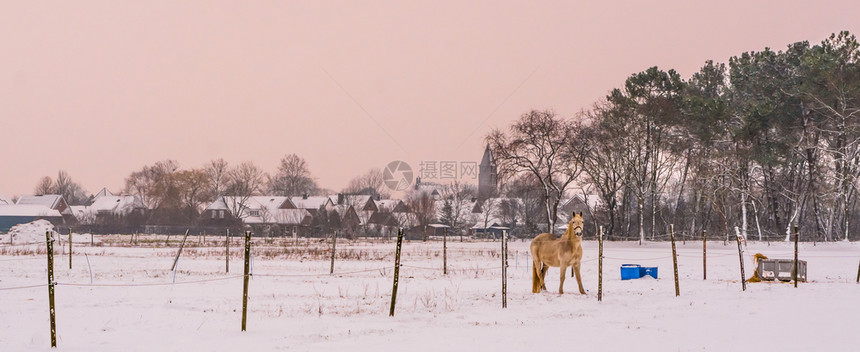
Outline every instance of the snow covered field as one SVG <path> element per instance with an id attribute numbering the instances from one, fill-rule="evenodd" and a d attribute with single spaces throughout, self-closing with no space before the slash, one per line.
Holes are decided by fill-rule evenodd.
<path id="1" fill-rule="evenodd" d="M 55 266 L 58 345 L 60 351 L 257 351 L 280 350 L 317 351 L 635 351 L 812 351 L 858 351 L 856 331 L 860 317 L 860 285 L 855 283 L 860 250 L 857 243 L 800 244 L 801 260 L 807 260 L 809 281 L 797 288 L 785 283 L 753 283 L 742 293 L 736 244 L 708 243 L 708 280 L 702 281 L 701 242 L 678 243 L 681 296 L 675 298 L 670 243 L 605 243 L 604 302 L 597 302 L 597 243 L 586 241 L 583 273 L 587 295 L 576 294 L 576 281 L 568 276 L 565 284 L 568 294 L 558 296 L 558 269 L 552 268 L 547 275 L 548 292 L 532 295 L 526 242 L 510 242 L 508 309 L 501 309 L 499 242 L 448 242 L 448 276 L 442 275 L 442 242 L 405 241 L 396 317 L 388 317 L 392 281 L 394 242 L 339 240 L 335 275 L 329 276 L 329 244 L 315 240 L 293 247 L 256 238 L 246 333 L 241 331 L 242 263 L 238 237 L 231 247 L 230 273 L 225 273 L 223 239 L 208 238 L 204 244 L 191 237 L 174 279 L 171 267 L 178 243 L 163 247 L 164 237 L 142 236 L 132 246 L 128 236 L 96 237 L 104 243 L 89 246 L 89 235 L 75 236 L 74 269 L 70 270 L 65 248 L 56 250 Z M 0 245 L 0 351 L 50 351 L 45 253 L 42 245 L 5 247 L 9 242 Z M 752 254 L 759 252 L 773 258 L 792 258 L 792 244 L 749 243 L 745 253 L 747 277 L 752 274 Z M 619 266 L 625 262 L 659 267 L 660 279 L 620 280 Z M 33 284 L 42 286 L 8 290 Z M 92 287 L 87 259 L 92 269 Z"/>

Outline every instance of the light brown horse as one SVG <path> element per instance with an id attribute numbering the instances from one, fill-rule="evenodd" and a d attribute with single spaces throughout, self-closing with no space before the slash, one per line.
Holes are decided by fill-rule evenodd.
<path id="1" fill-rule="evenodd" d="M 563 294 L 563 286 L 567 267 L 571 266 L 576 278 L 581 294 L 585 294 L 581 279 L 580 269 L 583 252 L 581 244 L 582 240 L 583 220 L 582 213 L 573 213 L 565 234 L 560 238 L 550 233 L 543 233 L 534 238 L 529 246 L 533 260 L 533 293 L 538 293 L 546 289 L 545 282 L 545 277 L 549 267 L 560 267 L 560 275 L 559 294 Z"/>

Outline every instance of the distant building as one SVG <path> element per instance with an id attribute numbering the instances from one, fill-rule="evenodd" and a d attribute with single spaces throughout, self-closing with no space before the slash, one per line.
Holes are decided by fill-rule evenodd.
<path id="1" fill-rule="evenodd" d="M 92 205 L 86 208 L 87 216 L 99 224 L 116 224 L 139 225 L 144 224 L 148 210 L 139 197 L 135 196 L 125 196 L 101 195 L 96 197 Z M 73 211 L 77 207 L 72 207 Z"/>
<path id="2" fill-rule="evenodd" d="M 103 189 L 93 196 L 94 200 L 104 196 L 113 196 L 115 195 L 106 188 L 103 188 Z"/>
<path id="3" fill-rule="evenodd" d="M 565 219 L 569 221 L 569 215 L 574 212 L 587 213 L 591 213 L 597 208 L 603 205 L 601 198 L 598 195 L 588 194 L 583 195 L 575 194 L 565 201 L 562 201 L 559 207 L 559 216 L 566 215 Z"/>
<path id="4" fill-rule="evenodd" d="M 39 205 L 47 207 L 47 208 L 57 210 L 61 215 L 63 217 L 64 223 L 68 224 L 75 223 L 77 220 L 68 204 L 62 195 L 52 194 L 46 195 L 26 195 L 19 198 L 16 205 Z"/>
<path id="5" fill-rule="evenodd" d="M 308 211 L 312 216 L 316 216 L 318 211 L 321 209 L 327 209 L 334 205 L 329 197 L 321 196 L 311 196 L 305 195 L 298 197 L 299 196 L 290 197 L 289 200 L 292 205 L 297 209 L 303 209 Z"/>
<path id="6" fill-rule="evenodd" d="M 63 217 L 61 213 L 55 209 L 51 209 L 43 205 L 17 205 L 0 204 L 0 232 L 8 232 L 10 228 L 16 225 L 23 224 L 42 219 L 47 220 L 56 225 L 63 224 Z"/>
<path id="7" fill-rule="evenodd" d="M 496 162 L 489 145 L 487 144 L 479 167 L 478 184 L 478 199 L 485 199 L 496 195 L 498 191 L 498 171 Z"/>
<path id="8" fill-rule="evenodd" d="M 204 224 L 215 226 L 240 224 L 259 227 L 265 232 L 276 234 L 297 235 L 306 235 L 310 232 L 313 218 L 309 211 L 296 206 L 289 197 L 275 196 L 260 196 L 244 197 L 222 196 L 212 203 L 202 212 L 200 219 Z"/>

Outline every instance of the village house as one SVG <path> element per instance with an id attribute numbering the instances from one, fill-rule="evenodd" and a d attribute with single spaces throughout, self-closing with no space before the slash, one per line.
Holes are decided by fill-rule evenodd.
<path id="1" fill-rule="evenodd" d="M 139 197 L 128 195 L 130 196 L 115 195 L 104 188 L 90 199 L 90 205 L 82 206 L 69 206 L 70 209 L 77 222 L 84 225 L 115 225 L 138 226 L 145 225 L 148 213 L 148 209 Z"/>
<path id="2" fill-rule="evenodd" d="M 321 209 L 328 209 L 328 207 L 335 205 L 331 201 L 329 197 L 319 196 L 312 196 L 305 195 L 298 197 L 290 197 L 289 199 L 293 206 L 297 209 L 304 209 L 311 213 L 312 216 L 316 216 L 318 211 Z"/>
<path id="3" fill-rule="evenodd" d="M 8 232 L 14 225 L 25 224 L 33 221 L 42 219 L 50 221 L 53 225 L 60 225 L 64 222 L 62 214 L 57 210 L 49 208 L 43 205 L 28 205 L 6 204 L 0 204 L 0 232 Z"/>
<path id="4" fill-rule="evenodd" d="M 71 209 L 62 195 L 52 194 L 45 195 L 25 195 L 20 197 L 16 203 L 16 205 L 40 205 L 57 211 L 61 214 L 64 224 L 72 224 L 77 222 L 77 220 L 73 214 Z"/>
<path id="5" fill-rule="evenodd" d="M 135 196 L 122 196 L 107 195 L 96 198 L 86 211 L 93 217 L 96 224 L 122 224 L 134 226 L 143 225 L 146 220 L 148 210 L 139 197 Z"/>
<path id="6" fill-rule="evenodd" d="M 245 197 L 223 196 L 205 208 L 200 217 L 201 223 L 211 226 L 225 226 L 246 225 L 262 233 L 272 235 L 306 236 L 312 233 L 313 217 L 308 210 L 297 208 L 289 197 L 271 196 L 257 196 Z"/>
<path id="7" fill-rule="evenodd" d="M 332 229 L 337 229 L 343 231 L 348 235 L 354 235 L 362 224 L 359 216 L 354 207 L 350 205 L 332 205 L 327 209 L 327 213 L 329 224 Z"/>

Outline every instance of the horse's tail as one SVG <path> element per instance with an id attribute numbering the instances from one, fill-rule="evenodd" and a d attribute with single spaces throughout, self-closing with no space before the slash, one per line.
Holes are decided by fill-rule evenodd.
<path id="1" fill-rule="evenodd" d="M 534 261 L 533 260 L 532 267 L 532 272 L 533 276 L 532 280 L 533 286 L 533 293 L 539 293 L 541 292 L 540 275 L 538 271 L 541 269 L 536 268 Z"/>

